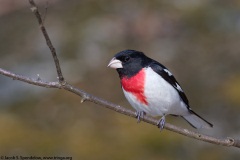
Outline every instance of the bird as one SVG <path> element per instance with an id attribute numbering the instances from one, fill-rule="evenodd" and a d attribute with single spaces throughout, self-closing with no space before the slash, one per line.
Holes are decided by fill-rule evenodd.
<path id="1" fill-rule="evenodd" d="M 165 116 L 170 115 L 181 117 L 185 119 L 191 126 L 197 129 L 202 128 L 212 128 L 214 124 L 212 124 L 203 118 L 191 109 L 189 102 L 183 90 L 173 75 L 165 66 L 158 62 L 146 56 L 143 52 L 134 50 L 128 50 L 119 51 L 109 62 L 108 67 L 115 69 L 118 73 L 120 79 L 121 87 L 126 98 L 130 104 L 136 111 L 136 117 L 139 123 L 145 114 L 149 115 L 153 117 L 161 116 L 160 120 L 158 121 L 157 126 L 162 130 L 165 124 Z"/>

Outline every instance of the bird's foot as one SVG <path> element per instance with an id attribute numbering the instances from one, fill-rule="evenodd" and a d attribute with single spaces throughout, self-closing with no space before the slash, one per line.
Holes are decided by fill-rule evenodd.
<path id="1" fill-rule="evenodd" d="M 163 127 L 164 129 L 165 121 L 165 116 L 161 116 L 163 117 L 158 121 L 157 125 L 159 129 L 160 127 L 160 131 L 162 131 Z"/>
<path id="2" fill-rule="evenodd" d="M 145 115 L 147 114 L 143 111 L 137 111 L 136 113 L 137 117 L 136 115 L 137 119 L 137 123 L 140 123 L 141 121 L 141 117 L 143 120 L 144 115 Z"/>

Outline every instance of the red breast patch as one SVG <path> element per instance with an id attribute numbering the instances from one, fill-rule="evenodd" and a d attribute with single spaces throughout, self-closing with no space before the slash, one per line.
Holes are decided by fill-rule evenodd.
<path id="1" fill-rule="evenodd" d="M 139 101 L 142 103 L 143 103 L 147 105 L 148 103 L 144 94 L 145 75 L 146 73 L 145 74 L 145 69 L 143 69 L 140 71 L 134 76 L 130 78 L 124 77 L 121 79 L 122 88 L 123 87 L 125 91 L 132 93 L 137 99 Z"/>

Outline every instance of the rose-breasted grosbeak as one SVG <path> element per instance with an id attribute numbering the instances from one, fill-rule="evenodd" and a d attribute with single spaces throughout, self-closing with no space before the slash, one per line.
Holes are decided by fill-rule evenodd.
<path id="1" fill-rule="evenodd" d="M 177 81 L 170 71 L 164 66 L 158 62 L 148 57 L 141 52 L 133 50 L 125 50 L 116 54 L 109 63 L 108 66 L 117 70 L 120 78 L 122 89 L 126 98 L 132 106 L 134 108 L 137 110 L 137 114 L 138 122 L 140 121 L 140 117 L 146 114 L 153 116 L 163 116 L 159 121 L 158 126 L 163 129 L 165 122 L 165 115 L 173 115 L 182 117 L 195 128 L 209 128 L 214 126 L 197 114 L 190 108 L 188 100 L 185 94 Z"/>

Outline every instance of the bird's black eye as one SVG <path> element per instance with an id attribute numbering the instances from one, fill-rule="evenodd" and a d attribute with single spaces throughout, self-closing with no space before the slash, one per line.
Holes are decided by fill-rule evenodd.
<path id="1" fill-rule="evenodd" d="M 131 57 L 128 56 L 124 57 L 123 61 L 126 62 L 127 62 L 131 59 L 129 58 Z"/>

